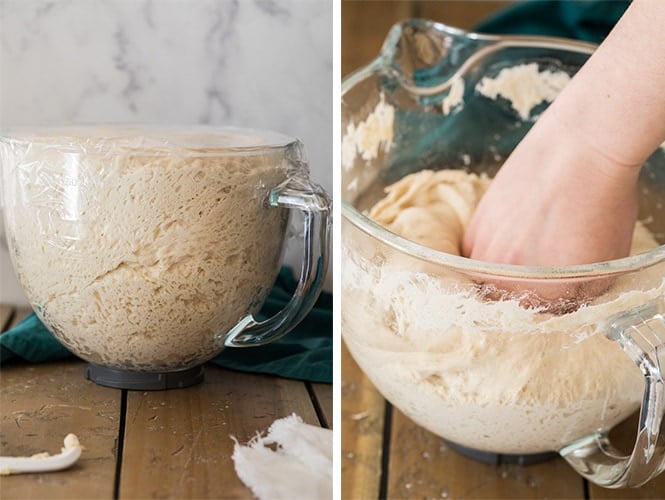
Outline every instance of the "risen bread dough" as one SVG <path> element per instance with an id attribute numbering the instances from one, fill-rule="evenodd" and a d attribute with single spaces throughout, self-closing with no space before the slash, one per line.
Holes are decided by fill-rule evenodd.
<path id="1" fill-rule="evenodd" d="M 462 239 L 466 228 L 477 205 L 490 183 L 490 179 L 485 175 L 480 176 L 460 170 L 442 170 L 438 171 L 424 170 L 405 177 L 387 188 L 385 197 L 372 208 L 368 216 L 399 235 L 428 247 L 455 255 L 460 255 Z M 630 254 L 637 254 L 658 246 L 654 236 L 638 221 L 635 230 Z"/>
<path id="2" fill-rule="evenodd" d="M 342 280 L 342 327 L 345 341 L 354 358 L 383 395 L 418 424 L 447 439 L 471 448 L 502 453 L 533 453 L 557 449 L 601 429 L 610 429 L 638 408 L 643 392 L 643 378 L 640 371 L 615 342 L 606 338 L 608 318 L 661 299 L 665 293 L 665 264 L 659 264 L 617 277 L 608 291 L 576 310 L 562 315 L 522 307 L 518 299 L 488 301 L 479 292 L 477 277 L 452 266 L 435 265 L 396 250 L 350 225 L 343 226 Z M 371 218 L 407 239 L 458 255 L 463 231 L 490 179 L 457 171 L 423 171 L 404 178 L 387 189 L 387 196 L 370 211 Z M 633 243 L 634 254 L 658 245 L 642 225 L 637 226 Z"/>
<path id="3" fill-rule="evenodd" d="M 266 207 L 268 191 L 288 178 L 293 168 L 280 151 L 260 150 L 231 154 L 226 150 L 207 151 L 170 147 L 164 152 L 137 136 L 138 152 L 97 152 L 113 141 L 104 134 L 36 141 L 7 145 L 0 142 L 0 162 L 4 169 L 5 211 L 9 245 L 18 276 L 39 317 L 72 352 L 89 361 L 118 368 L 151 371 L 181 370 L 206 361 L 223 349 L 223 335 L 248 313 L 256 313 L 264 301 L 277 275 L 288 216 L 286 209 Z M 230 133 L 229 141 L 250 141 L 254 138 Z"/>

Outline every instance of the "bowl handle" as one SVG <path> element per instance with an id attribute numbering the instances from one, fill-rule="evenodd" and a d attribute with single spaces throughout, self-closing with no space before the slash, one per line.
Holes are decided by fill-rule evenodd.
<path id="1" fill-rule="evenodd" d="M 617 342 L 623 350 L 639 367 L 645 378 L 645 390 L 641 408 L 637 435 L 634 449 L 628 457 L 612 446 L 606 433 L 599 432 L 568 445 L 559 452 L 573 468 L 589 480 L 601 486 L 610 488 L 635 487 L 642 485 L 665 469 L 665 359 L 665 297 L 660 297 L 654 301 L 614 317 L 609 322 L 608 338 Z"/>
<path id="2" fill-rule="evenodd" d="M 302 212 L 304 221 L 304 252 L 299 280 L 294 294 L 283 310 L 264 321 L 257 321 L 251 314 L 247 316 L 223 336 L 224 345 L 228 347 L 248 347 L 261 345 L 274 341 L 287 333 L 299 323 L 311 309 L 319 296 L 328 265 L 328 252 L 330 229 L 330 218 L 331 202 L 324 190 L 319 186 L 303 178 L 295 177 L 289 179 L 270 191 L 268 202 L 270 206 L 297 209 Z"/>

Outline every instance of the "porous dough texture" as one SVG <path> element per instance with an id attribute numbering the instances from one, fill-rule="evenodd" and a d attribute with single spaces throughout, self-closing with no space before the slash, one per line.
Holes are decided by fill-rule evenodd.
<path id="1" fill-rule="evenodd" d="M 355 360 L 385 397 L 418 424 L 446 439 L 471 448 L 500 453 L 534 453 L 554 450 L 601 429 L 609 429 L 638 409 L 643 393 L 643 379 L 640 371 L 616 343 L 605 336 L 607 320 L 614 315 L 658 299 L 665 295 L 665 269 L 662 264 L 618 277 L 607 292 L 571 313 L 561 314 L 521 306 L 519 299 L 489 300 L 479 292 L 482 279 L 447 266 L 431 264 L 401 253 L 347 224 L 343 231 L 342 274 L 342 328 L 345 341 Z M 368 215 L 395 233 L 422 244 L 451 254 L 458 254 L 464 229 L 491 179 L 459 171 L 419 171 L 388 187 L 386 197 L 375 205 Z M 658 246 L 648 230 L 638 224 L 633 242 L 633 254 Z"/>
<path id="2" fill-rule="evenodd" d="M 491 179 L 485 174 L 478 175 L 461 170 L 445 170 L 437 171 L 425 170 L 405 177 L 386 188 L 386 196 L 372 207 L 369 217 L 399 235 L 423 245 L 449 254 L 460 255 L 464 232 L 481 198 L 489 186 Z M 644 252 L 659 245 L 651 234 L 638 220 L 635 229 L 631 249 L 631 255 Z"/>
<path id="3" fill-rule="evenodd" d="M 256 313 L 266 298 L 278 272 L 288 216 L 286 209 L 267 207 L 267 193 L 286 179 L 291 168 L 280 151 L 246 151 L 242 154 L 182 149 L 104 152 L 101 139 L 68 138 L 72 146 L 60 146 L 58 137 L 35 144 L 0 145 L 0 157 L 4 164 L 6 225 L 10 250 L 18 277 L 39 317 L 70 350 L 87 361 L 118 368 L 147 371 L 167 371 L 183 369 L 205 362 L 223 349 L 223 335 L 248 313 Z"/>

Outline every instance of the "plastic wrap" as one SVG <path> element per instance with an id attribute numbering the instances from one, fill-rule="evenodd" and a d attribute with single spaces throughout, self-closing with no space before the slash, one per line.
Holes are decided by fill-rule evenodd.
<path id="1" fill-rule="evenodd" d="M 300 142 L 274 133 L 250 130 L 202 128 L 182 129 L 143 127 L 86 127 L 10 132 L 0 139 L 4 212 L 10 254 L 19 279 L 40 319 L 70 350 L 89 361 L 111 367 L 150 371 L 179 370 L 207 361 L 223 348 L 219 336 L 261 307 L 278 273 L 289 211 L 266 202 L 272 189 L 289 179 L 309 178 Z"/>

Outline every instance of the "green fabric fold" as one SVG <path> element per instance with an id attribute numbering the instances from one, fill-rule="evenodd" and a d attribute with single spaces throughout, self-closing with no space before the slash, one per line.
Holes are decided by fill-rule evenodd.
<path id="1" fill-rule="evenodd" d="M 625 0 L 529 0 L 520 2 L 493 15 L 476 26 L 476 31 L 491 34 L 515 34 L 549 36 L 561 37 L 599 44 L 607 35 L 631 3 Z"/>

